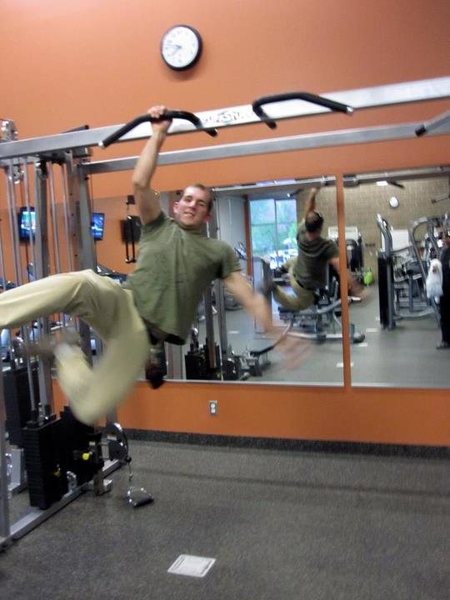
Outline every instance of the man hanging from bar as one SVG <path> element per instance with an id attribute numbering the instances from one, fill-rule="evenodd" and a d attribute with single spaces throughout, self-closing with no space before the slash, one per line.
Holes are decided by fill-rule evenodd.
<path id="1" fill-rule="evenodd" d="M 271 283 L 264 290 L 266 295 L 272 292 L 274 298 L 282 307 L 295 312 L 307 309 L 314 304 L 317 293 L 327 287 L 328 279 L 328 270 L 331 266 L 334 276 L 338 277 L 340 268 L 338 247 L 334 241 L 322 237 L 324 220 L 322 214 L 316 210 L 316 198 L 320 188 L 312 188 L 306 202 L 303 220 L 299 224 L 297 233 L 298 257 L 288 262 L 283 268 L 289 273 L 289 283 L 294 294 L 286 293 L 281 286 Z M 348 270 L 349 282 L 349 292 L 356 298 L 361 298 L 364 294 L 364 288 L 356 279 L 352 273 Z"/>
<path id="2" fill-rule="evenodd" d="M 0 328 L 17 327 L 39 318 L 57 313 L 64 313 L 80 318 L 89 324 L 105 342 L 105 351 L 93 369 L 73 336 L 65 335 L 49 344 L 55 359 L 58 380 L 75 416 L 84 423 L 91 424 L 109 414 L 126 396 L 149 361 L 148 377 L 153 387 L 158 387 L 163 382 L 157 366 L 159 352 L 164 342 L 183 344 L 189 333 L 201 297 L 206 287 L 216 278 L 222 278 L 226 287 L 271 338 L 279 338 L 279 332 L 272 324 L 271 311 L 263 295 L 254 292 L 241 273 L 233 249 L 223 241 L 207 238 L 202 235 L 203 226 L 211 211 L 213 200 L 211 191 L 200 184 L 189 185 L 174 206 L 174 218 L 169 218 L 161 209 L 159 197 L 150 187 L 158 156 L 171 122 L 164 118 L 166 107 L 156 106 L 148 110 L 151 116 L 160 120 L 152 124 L 152 136 L 145 145 L 132 175 L 134 194 L 143 224 L 138 259 L 135 269 L 123 285 L 89 270 L 53 275 L 0 294 Z M 305 343 L 285 337 L 280 344 L 288 363 L 295 366 Z M 48 351 L 49 343 L 28 348 L 27 356 Z"/>

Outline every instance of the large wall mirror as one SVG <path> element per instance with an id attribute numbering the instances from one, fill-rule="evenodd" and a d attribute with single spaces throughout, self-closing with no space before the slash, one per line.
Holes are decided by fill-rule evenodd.
<path id="1" fill-rule="evenodd" d="M 440 342 L 439 306 L 427 297 L 425 283 L 431 260 L 439 255 L 443 244 L 443 232 L 450 228 L 446 218 L 450 213 L 449 183 L 450 167 L 438 166 L 430 168 L 387 172 L 349 174 L 344 176 L 345 239 L 348 265 L 354 276 L 365 283 L 368 297 L 360 303 L 357 297 L 349 297 L 352 385 L 419 387 L 448 387 L 447 369 L 450 351 L 436 349 Z M 325 295 L 319 294 L 312 309 L 296 314 L 285 313 L 271 296 L 273 317 L 282 332 L 287 327 L 309 342 L 309 352 L 298 369 L 288 370 L 284 367 L 282 354 L 275 348 L 261 352 L 271 345 L 240 306 L 216 283 L 199 306 L 192 337 L 184 347 L 167 347 L 168 377 L 174 379 L 232 381 L 343 386 L 343 364 L 340 297 L 338 281 L 330 274 Z M 256 182 L 216 188 L 216 208 L 207 233 L 225 240 L 234 248 L 244 274 L 257 289 L 265 288 L 268 277 L 290 293 L 289 280 L 282 267 L 297 255 L 296 231 L 311 187 L 321 185 L 316 206 L 324 217 L 323 237 L 338 241 L 336 186 L 334 177 L 324 175 L 319 178 Z M 125 204 L 126 197 L 94 199 L 93 209 L 106 214 L 105 239 L 97 245 L 98 261 L 119 270 L 120 261 L 113 265 L 108 262 L 110 254 L 102 250 L 110 243 L 117 249 L 117 237 L 125 238 L 122 228 L 124 216 L 134 209 Z M 170 203 L 178 197 L 175 192 L 161 194 L 164 209 L 170 213 Z M 132 248 L 125 244 L 124 252 L 127 263 Z M 216 358 L 222 362 L 220 371 L 214 371 Z M 209 353 L 210 363 L 204 364 L 205 353 Z"/>
<path id="2" fill-rule="evenodd" d="M 287 369 L 281 352 L 263 334 L 255 323 L 221 285 L 216 283 L 200 305 L 191 340 L 182 350 L 182 356 L 168 358 L 178 366 L 171 373 L 176 378 L 180 377 L 192 380 L 248 381 L 255 384 L 272 382 L 291 384 L 343 385 L 342 336 L 340 314 L 339 290 L 337 284 L 330 285 L 330 290 L 323 290 L 311 307 L 300 315 L 282 309 L 269 292 L 268 297 L 272 307 L 273 320 L 278 326 L 281 334 L 289 329 L 304 340 L 298 343 L 307 350 L 298 368 Z M 317 208 L 324 217 L 324 235 L 337 238 L 336 181 L 332 176 L 317 179 L 269 181 L 215 188 L 215 205 L 214 218 L 209 225 L 209 235 L 225 240 L 234 248 L 243 273 L 255 289 L 266 291 L 268 282 L 276 283 L 288 294 L 293 294 L 285 266 L 297 256 L 297 227 L 304 214 L 306 200 L 313 185 L 322 186 L 317 197 Z M 220 369 L 216 372 L 213 366 L 221 361 Z M 175 192 L 170 195 L 172 200 L 176 198 Z M 172 347 L 169 351 L 177 353 Z"/>
<path id="3" fill-rule="evenodd" d="M 349 296 L 352 385 L 419 387 L 448 387 L 447 369 L 450 350 L 438 349 L 441 339 L 439 304 L 427 296 L 426 281 L 431 261 L 440 256 L 444 244 L 443 236 L 450 227 L 450 167 L 439 166 L 421 169 L 344 175 L 347 265 L 353 276 L 365 285 L 366 297 Z M 211 295 L 199 309 L 198 321 L 194 326 L 194 338 L 183 350 L 175 376 L 194 380 L 203 367 L 199 356 L 185 359 L 193 347 L 202 349 L 206 346 L 209 331 L 219 349 L 209 348 L 209 353 L 227 349 L 226 361 L 217 380 L 246 380 L 252 383 L 275 383 L 319 385 L 343 385 L 341 312 L 339 285 L 330 272 L 327 288 L 311 309 L 294 314 L 285 311 L 270 297 L 274 321 L 281 327 L 291 325 L 290 331 L 309 341 L 309 351 L 299 369 L 285 370 L 281 353 L 275 348 L 255 360 L 254 352 L 266 348 L 267 341 L 241 307 L 219 287 L 213 287 Z M 338 241 L 335 180 L 324 175 L 323 179 L 271 181 L 216 188 L 216 220 L 210 224 L 210 234 L 226 241 L 235 249 L 243 271 L 256 288 L 263 288 L 268 277 L 283 285 L 290 294 L 289 279 L 283 271 L 283 266 L 297 255 L 296 230 L 304 211 L 306 199 L 314 182 L 322 186 L 317 197 L 317 208 L 324 216 L 323 237 Z M 236 372 L 235 362 L 239 362 L 243 370 Z"/>
<path id="4" fill-rule="evenodd" d="M 439 303 L 427 296 L 426 280 L 432 259 L 439 258 L 444 244 L 444 234 L 450 227 L 450 168 L 441 166 L 434 168 L 349 175 L 344 178 L 346 227 L 349 233 L 347 247 L 349 256 L 352 250 L 351 231 L 357 232 L 363 249 L 363 274 L 368 284 L 369 297 L 360 305 L 350 305 L 351 319 L 357 320 L 365 335 L 364 343 L 351 346 L 352 380 L 353 385 L 385 385 L 399 387 L 449 387 L 448 370 L 450 350 L 438 349 L 441 339 Z"/>

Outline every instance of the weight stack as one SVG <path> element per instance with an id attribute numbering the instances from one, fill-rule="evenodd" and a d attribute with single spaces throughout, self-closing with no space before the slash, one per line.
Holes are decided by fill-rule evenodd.
<path id="1" fill-rule="evenodd" d="M 4 370 L 4 391 L 6 415 L 6 421 L 5 426 L 8 433 L 10 443 L 19 447 L 23 447 L 23 428 L 31 418 L 31 397 L 27 367 L 21 367 L 13 369 Z M 35 398 L 39 398 L 37 363 L 32 364 L 32 378 Z"/>
<path id="2" fill-rule="evenodd" d="M 43 510 L 48 508 L 53 503 L 61 499 L 68 489 L 66 474 L 60 466 L 58 444 L 61 434 L 61 421 L 53 417 L 53 420 L 40 424 L 29 424 L 23 430 L 23 443 L 28 487 L 31 506 L 36 506 Z"/>
<path id="3" fill-rule="evenodd" d="M 186 378 L 189 380 L 195 379 L 202 380 L 209 379 L 207 369 L 207 365 L 204 352 L 201 350 L 197 350 L 195 351 L 189 351 L 185 356 L 185 360 Z"/>
<path id="4" fill-rule="evenodd" d="M 104 465 L 102 454 L 101 442 L 102 432 L 91 426 L 86 425 L 78 421 L 74 416 L 70 408 L 67 405 L 60 414 L 60 426 L 58 429 L 59 440 L 60 464 L 62 469 L 65 473 L 68 471 L 73 472 L 77 478 L 77 485 L 81 485 L 92 480 L 96 474 Z"/>

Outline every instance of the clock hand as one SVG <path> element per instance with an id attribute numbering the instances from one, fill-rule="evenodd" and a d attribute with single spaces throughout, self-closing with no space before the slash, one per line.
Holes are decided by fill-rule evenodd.
<path id="1" fill-rule="evenodd" d="M 182 46 L 178 44 L 171 42 L 167 43 L 168 49 L 172 49 L 174 53 L 183 48 L 182 47 Z"/>

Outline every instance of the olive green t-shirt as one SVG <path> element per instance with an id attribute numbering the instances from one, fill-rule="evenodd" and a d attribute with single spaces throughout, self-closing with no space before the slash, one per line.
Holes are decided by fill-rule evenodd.
<path id="1" fill-rule="evenodd" d="M 314 290 L 324 288 L 327 282 L 327 268 L 328 262 L 331 258 L 338 257 L 339 253 L 337 245 L 333 241 L 325 239 L 320 236 L 313 240 L 308 240 L 306 236 L 306 231 L 303 220 L 299 226 L 297 236 L 298 247 L 299 251 L 297 260 L 294 267 L 294 277 L 301 285 L 307 289 Z"/>
<path id="2" fill-rule="evenodd" d="M 124 287 L 132 290 L 136 307 L 141 317 L 151 324 L 182 343 L 188 336 L 195 317 L 198 305 L 207 286 L 216 278 L 225 278 L 235 271 L 240 271 L 240 266 L 233 249 L 229 245 L 222 241 L 205 237 L 201 232 L 184 229 L 162 212 L 156 220 L 142 227 L 138 257 L 135 270 L 127 277 Z"/>

